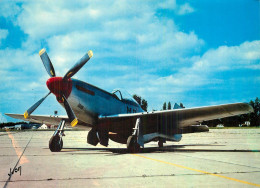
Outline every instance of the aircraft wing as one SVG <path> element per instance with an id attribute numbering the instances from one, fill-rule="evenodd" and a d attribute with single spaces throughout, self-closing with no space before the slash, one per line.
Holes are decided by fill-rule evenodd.
<path id="1" fill-rule="evenodd" d="M 99 119 L 102 121 L 118 121 L 122 119 L 127 119 L 132 118 L 136 119 L 138 117 L 145 118 L 150 118 L 154 119 L 154 117 L 159 117 L 163 119 L 172 119 L 173 121 L 177 121 L 180 127 L 184 127 L 194 125 L 202 122 L 205 121 L 217 119 L 244 114 L 250 113 L 253 112 L 253 109 L 249 104 L 245 103 L 235 103 L 231 104 L 228 104 L 212 106 L 201 107 L 191 108 L 187 108 L 168 110 L 148 112 L 137 113 L 131 114 L 122 114 L 110 116 L 101 116 Z M 158 122 L 153 122 L 156 123 Z"/>
<path id="2" fill-rule="evenodd" d="M 193 125 L 197 125 L 204 121 L 218 119 L 233 116 L 249 113 L 253 112 L 253 108 L 249 104 L 245 103 L 234 103 L 230 104 L 211 106 L 192 108 L 186 108 L 169 110 L 148 112 L 139 113 L 131 114 L 122 114 L 111 116 L 101 116 L 99 119 L 99 123 L 101 127 L 109 127 L 109 131 L 116 135 L 121 135 L 123 140 L 132 134 L 137 118 L 141 119 L 142 127 L 143 125 L 144 134 L 148 134 L 158 132 L 164 132 L 162 133 L 167 134 L 190 133 L 182 130 L 189 128 Z"/>
<path id="3" fill-rule="evenodd" d="M 25 120 L 23 121 L 28 121 L 36 123 L 45 124 L 53 125 L 57 125 L 59 124 L 61 120 L 66 120 L 66 126 L 70 126 L 69 120 L 67 116 L 60 116 L 42 115 L 31 115 L 26 119 L 25 119 L 23 114 L 15 114 L 7 113 L 4 115 L 6 115 L 13 118 L 18 119 Z M 81 129 L 82 127 L 80 126 L 90 126 L 80 121 L 79 122 L 78 124 Z"/>

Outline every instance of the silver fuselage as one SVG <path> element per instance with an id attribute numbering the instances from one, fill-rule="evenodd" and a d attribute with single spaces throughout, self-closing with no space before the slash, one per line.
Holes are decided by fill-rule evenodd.
<path id="1" fill-rule="evenodd" d="M 134 113 L 143 112 L 143 111 L 139 104 L 138 104 L 132 100 L 129 100 L 122 97 L 121 100 L 114 95 L 97 87 L 82 81 L 74 79 L 72 79 L 72 90 L 68 98 L 68 102 L 69 102 L 75 114 L 79 120 L 88 124 L 92 125 L 96 124 L 99 116 L 107 116 L 121 114 Z M 62 106 L 64 104 L 60 103 Z"/>

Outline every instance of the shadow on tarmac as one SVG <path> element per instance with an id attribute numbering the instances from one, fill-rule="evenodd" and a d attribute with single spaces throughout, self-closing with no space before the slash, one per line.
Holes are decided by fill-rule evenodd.
<path id="1" fill-rule="evenodd" d="M 157 147 L 152 147 L 142 148 L 140 153 L 155 153 L 174 152 L 187 152 L 191 153 L 198 152 L 260 152 L 260 150 L 238 150 L 234 149 L 230 150 L 216 149 L 215 148 L 211 149 L 185 149 L 186 146 L 190 146 L 188 147 L 194 146 L 196 147 L 201 146 L 199 147 L 207 146 L 211 146 L 215 147 L 218 146 L 222 146 L 224 145 L 205 144 L 198 144 L 194 145 L 181 145 L 165 146 L 161 148 Z M 103 152 L 111 152 L 113 155 L 128 154 L 128 152 L 126 148 L 66 148 L 66 147 L 60 152 L 67 152 L 86 151 L 99 151 L 95 154 L 101 153 L 99 154 L 103 154 Z"/>

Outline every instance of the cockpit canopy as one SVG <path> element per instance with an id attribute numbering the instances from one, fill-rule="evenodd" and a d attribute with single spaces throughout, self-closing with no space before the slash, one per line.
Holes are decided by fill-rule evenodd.
<path id="1" fill-rule="evenodd" d="M 137 102 L 136 102 L 128 92 L 122 89 L 116 89 L 112 91 L 112 93 L 115 97 L 116 98 L 121 101 L 123 101 L 132 105 L 140 107 L 139 106 Z"/>

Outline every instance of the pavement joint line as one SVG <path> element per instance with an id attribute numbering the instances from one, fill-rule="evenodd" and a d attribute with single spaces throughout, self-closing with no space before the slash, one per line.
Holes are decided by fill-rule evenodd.
<path id="1" fill-rule="evenodd" d="M 208 175 L 206 174 L 173 174 L 155 175 L 150 175 L 142 174 L 144 175 L 128 176 L 118 176 L 100 177 L 82 177 L 68 178 L 57 178 L 39 179 L 21 179 L 23 180 L 9 181 L 14 183 L 23 182 L 32 182 L 49 181 L 57 181 L 68 180 L 66 181 L 75 180 L 85 180 L 102 179 L 118 179 L 141 178 L 145 178 L 162 177 L 168 177 L 185 176 L 196 175 L 201 176 Z M 6 182 L 4 181 L 0 181 L 1 182 Z M 240 172 L 243 173 L 245 172 Z M 232 171 L 231 173 L 233 173 Z"/>
<path id="2" fill-rule="evenodd" d="M 16 180 L 14 181 L 10 180 L 10 182 L 24 182 L 28 181 L 29 182 L 46 181 L 52 181 L 69 180 L 73 180 L 90 179 L 119 179 L 136 178 L 145 178 L 162 177 L 168 177 L 185 176 L 191 176 L 189 175 L 195 176 L 193 175 L 204 176 L 208 174 L 206 174 L 200 173 L 202 174 L 189 173 L 191 174 L 166 174 L 160 175 L 145 175 L 147 174 L 132 176 L 117 176 L 99 177 L 84 177 L 66 178 L 56 178 L 38 179 L 26 179 Z M 236 172 L 239 173 L 251 173 L 260 172 L 260 171 L 255 171 L 251 172 Z M 226 174 L 235 173 L 233 172 L 228 172 L 224 173 L 220 173 L 222 174 Z M 6 181 L 1 181 L 0 179 L 0 182 L 4 182 Z M 220 174 L 219 172 L 218 174 Z"/>
<path id="3" fill-rule="evenodd" d="M 257 184 L 238 179 L 225 176 L 218 174 L 216 174 L 208 172 L 201 170 L 196 169 L 184 166 L 173 163 L 160 160 L 152 158 L 137 154 L 131 154 L 134 156 L 140 157 L 146 159 L 162 163 L 177 167 L 193 171 L 198 172 L 209 175 L 222 178 L 237 182 L 249 185 L 256 186 L 256 187 L 260 187 L 260 184 Z"/>
<path id="4" fill-rule="evenodd" d="M 192 158 L 202 159 L 210 161 L 214 161 L 222 163 L 234 165 L 246 167 L 258 169 L 260 169 L 259 167 L 257 167 L 245 165 L 235 163 L 222 161 L 219 160 L 209 159 L 201 157 L 190 156 L 182 154 L 179 154 L 179 155 Z"/>
<path id="5" fill-rule="evenodd" d="M 19 163 L 21 158 L 23 155 L 27 147 L 32 139 L 33 135 L 32 135 L 30 139 L 24 149 L 17 162 L 13 169 L 11 174 L 7 180 L 3 188 L 6 188 L 8 184 L 8 182 L 10 182 L 12 175 L 13 174 L 15 169 Z"/>

